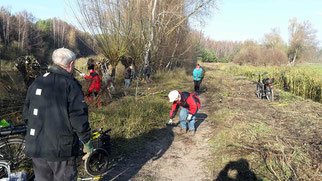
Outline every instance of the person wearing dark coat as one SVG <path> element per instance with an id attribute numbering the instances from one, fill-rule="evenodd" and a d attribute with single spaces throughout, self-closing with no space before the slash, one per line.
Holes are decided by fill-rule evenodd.
<path id="1" fill-rule="evenodd" d="M 78 156 L 80 139 L 84 144 L 86 153 L 84 160 L 93 150 L 91 142 L 91 131 L 88 119 L 88 107 L 85 101 L 81 86 L 76 79 L 72 75 L 76 58 L 75 54 L 71 51 L 65 48 L 61 48 L 54 51 L 52 57 L 53 65 L 50 66 L 47 73 L 35 79 L 28 89 L 23 110 L 23 120 L 27 122 L 27 127 L 25 149 L 25 154 L 32 159 L 35 176 L 35 179 L 40 181 L 44 180 L 63 181 L 77 181 L 77 176 L 76 157 Z"/>
<path id="2" fill-rule="evenodd" d="M 125 69 L 124 73 L 125 87 L 125 88 L 129 88 L 129 87 L 131 83 L 131 79 L 133 78 L 134 74 L 133 66 L 132 65 L 130 66 L 129 67 Z"/>
<path id="3" fill-rule="evenodd" d="M 144 72 L 145 78 L 147 83 L 150 83 L 150 78 L 149 80 L 151 73 L 151 67 L 147 64 L 145 64 L 143 74 Z"/>

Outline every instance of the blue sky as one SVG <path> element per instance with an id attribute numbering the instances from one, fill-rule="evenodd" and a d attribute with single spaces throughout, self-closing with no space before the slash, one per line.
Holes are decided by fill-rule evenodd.
<path id="1" fill-rule="evenodd" d="M 278 28 L 284 41 L 288 41 L 288 29 L 289 19 L 296 17 L 300 23 L 307 20 L 311 22 L 313 28 L 317 30 L 317 39 L 322 42 L 322 0 L 220 0 L 218 4 L 219 10 L 214 10 L 211 14 L 211 16 L 207 22 L 207 25 L 201 28 L 205 35 L 209 36 L 211 39 L 220 40 L 245 40 L 250 39 L 260 41 L 264 36 L 264 34 L 271 32 L 271 28 Z"/>
<path id="2" fill-rule="evenodd" d="M 218 0 L 218 6 L 219 10 L 212 10 L 209 17 L 206 21 L 207 25 L 195 27 L 201 31 L 210 38 L 216 40 L 230 40 L 241 41 L 251 39 L 259 42 L 263 37 L 265 33 L 269 33 L 272 28 L 278 28 L 284 41 L 288 40 L 288 20 L 295 17 L 301 22 L 309 20 L 313 26 L 313 28 L 317 30 L 317 39 L 322 43 L 322 0 Z M 45 19 L 55 17 L 59 17 L 66 21 L 72 21 L 68 18 L 71 13 L 68 13 L 69 9 L 66 5 L 65 0 L 0 0 L 0 6 L 11 7 L 12 14 L 13 13 L 25 10 L 32 13 L 37 19 Z"/>

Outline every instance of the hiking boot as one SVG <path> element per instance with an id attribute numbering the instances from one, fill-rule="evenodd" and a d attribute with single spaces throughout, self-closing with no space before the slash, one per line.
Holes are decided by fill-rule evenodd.
<path id="1" fill-rule="evenodd" d="M 187 130 L 183 128 L 184 129 L 180 129 L 180 133 L 182 134 L 186 134 L 187 132 Z"/>
<path id="2" fill-rule="evenodd" d="M 194 136 L 196 132 L 195 130 L 189 130 L 188 133 L 189 136 Z"/>

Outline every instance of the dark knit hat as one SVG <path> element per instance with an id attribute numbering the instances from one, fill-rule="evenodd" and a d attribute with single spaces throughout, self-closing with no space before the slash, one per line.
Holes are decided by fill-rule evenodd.
<path id="1" fill-rule="evenodd" d="M 88 70 L 92 69 L 93 71 L 94 69 L 94 65 L 92 64 L 88 66 Z"/>

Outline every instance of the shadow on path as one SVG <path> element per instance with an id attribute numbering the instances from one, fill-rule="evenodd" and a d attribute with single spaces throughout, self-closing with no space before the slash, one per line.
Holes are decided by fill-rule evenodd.
<path id="1" fill-rule="evenodd" d="M 164 128 L 151 130 L 150 132 L 134 138 L 128 139 L 123 138 L 119 138 L 116 142 L 121 144 L 126 142 L 128 144 L 134 144 L 146 141 L 148 139 L 152 141 L 147 141 L 146 145 L 141 149 L 133 153 L 127 158 L 117 161 L 108 173 L 100 180 L 129 180 L 134 177 L 149 160 L 157 160 L 168 150 L 174 139 L 174 135 L 173 130 L 175 126 L 168 126 Z"/>
<path id="2" fill-rule="evenodd" d="M 198 128 L 203 121 L 207 118 L 207 114 L 203 113 L 197 113 L 195 120 L 195 126 L 196 132 Z"/>
<path id="3" fill-rule="evenodd" d="M 124 143 L 131 144 L 131 143 L 135 144 L 141 142 L 146 142 L 147 138 L 149 139 L 143 148 L 133 153 L 127 158 L 117 161 L 108 173 L 104 177 L 102 180 L 128 180 L 133 179 L 142 168 L 150 160 L 156 160 L 162 157 L 172 144 L 174 140 L 174 131 L 175 127 L 177 127 L 179 123 L 174 124 L 166 126 L 165 128 L 152 130 L 148 133 L 142 135 L 135 138 L 128 139 L 122 138 L 118 138 L 116 142 L 120 144 Z M 196 120 L 195 124 L 196 130 L 202 122 L 207 118 L 207 114 L 201 113 L 196 114 Z"/>
<path id="4" fill-rule="evenodd" d="M 242 158 L 236 161 L 231 161 L 222 169 L 218 175 L 218 177 L 213 181 L 262 181 L 262 180 L 256 177 L 255 173 L 250 170 L 248 161 L 245 159 Z M 231 172 L 236 171 L 237 173 L 236 175 Z M 231 175 L 235 175 L 233 179 Z"/>

